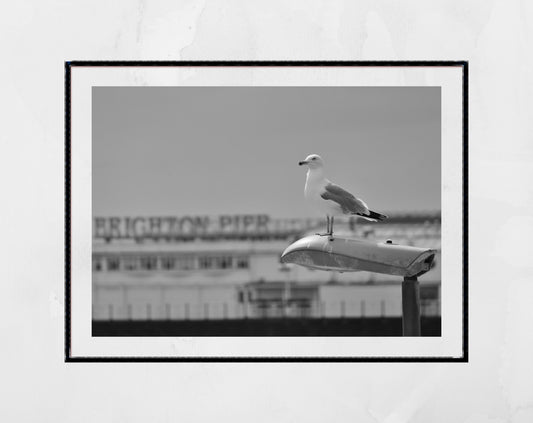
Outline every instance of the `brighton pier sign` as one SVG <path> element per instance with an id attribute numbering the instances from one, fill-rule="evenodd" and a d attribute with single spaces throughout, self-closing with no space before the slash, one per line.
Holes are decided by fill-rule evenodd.
<path id="1" fill-rule="evenodd" d="M 93 238 L 107 239 L 128 238 L 170 238 L 204 236 L 226 235 L 266 234 L 276 231 L 297 231 L 303 229 L 302 222 L 272 220 L 268 215 L 261 214 L 257 215 L 235 215 L 207 216 L 133 217 L 95 217 L 93 224 Z"/>

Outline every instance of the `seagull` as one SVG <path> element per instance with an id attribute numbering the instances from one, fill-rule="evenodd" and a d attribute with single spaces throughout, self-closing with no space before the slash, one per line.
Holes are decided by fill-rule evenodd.
<path id="1" fill-rule="evenodd" d="M 333 236 L 333 230 L 334 216 L 345 215 L 356 215 L 372 221 L 380 221 L 387 218 L 387 216 L 370 210 L 364 201 L 355 197 L 354 195 L 328 180 L 325 176 L 324 171 L 324 161 L 318 154 L 311 154 L 304 160 L 299 162 L 299 166 L 306 165 L 308 168 L 304 193 L 307 200 L 316 208 L 326 214 L 327 220 L 327 226 L 326 233 L 316 235 L 325 236 Z"/>

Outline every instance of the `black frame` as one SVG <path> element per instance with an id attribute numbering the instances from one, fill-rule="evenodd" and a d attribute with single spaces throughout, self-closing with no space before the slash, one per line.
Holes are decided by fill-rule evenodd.
<path id="1" fill-rule="evenodd" d="M 468 209 L 468 61 L 65 61 L 65 68 L 65 193 L 65 322 L 65 342 L 64 346 L 65 362 L 468 362 Z M 463 308 L 463 336 L 462 340 L 463 356 L 458 358 L 448 357 L 245 357 L 100 357 L 71 357 L 71 350 L 71 186 L 71 71 L 73 67 L 193 67 L 308 67 L 312 66 L 329 67 L 462 67 L 463 129 L 463 150 L 462 154 L 463 166 Z"/>

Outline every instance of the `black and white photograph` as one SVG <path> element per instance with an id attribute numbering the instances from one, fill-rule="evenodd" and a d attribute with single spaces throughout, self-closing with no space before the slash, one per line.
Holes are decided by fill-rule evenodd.
<path id="1" fill-rule="evenodd" d="M 91 214 L 90 331 L 91 339 L 136 339 L 138 343 L 150 342 L 149 338 L 174 337 L 214 342 L 238 338 L 240 343 L 275 340 L 279 344 L 319 340 L 332 351 L 337 340 L 355 342 L 359 339 L 384 338 L 392 342 L 443 339 L 443 318 L 454 314 L 443 305 L 443 195 L 442 86 L 438 85 L 217 85 L 166 85 L 138 83 L 143 77 L 136 73 L 134 85 L 90 85 Z M 360 357 L 346 346 L 321 357 Z M 449 359 L 464 359 L 464 327 L 457 326 L 455 336 L 463 340 L 461 355 Z M 446 281 L 461 293 L 466 282 L 462 277 Z M 393 353 L 385 348 L 370 358 L 386 357 Z M 424 358 L 423 350 L 415 347 L 412 354 Z M 449 68 L 461 76 L 461 63 Z M 448 247 L 463 253 L 461 243 Z M 233 68 L 220 66 L 215 69 L 230 73 Z M 397 68 L 384 66 L 379 70 L 395 72 Z M 461 149 L 457 150 L 456 162 L 462 163 Z M 234 357 L 250 357 L 234 349 Z M 454 299 L 461 310 L 463 296 Z M 456 144 L 463 145 L 461 131 Z M 133 73 L 143 68 L 131 65 Z"/>
<path id="2" fill-rule="evenodd" d="M 441 126 L 440 87 L 94 87 L 92 96 L 93 254 L 92 288 L 93 336 L 402 336 L 402 277 L 419 276 L 419 311 L 421 326 L 411 335 L 440 336 Z"/>

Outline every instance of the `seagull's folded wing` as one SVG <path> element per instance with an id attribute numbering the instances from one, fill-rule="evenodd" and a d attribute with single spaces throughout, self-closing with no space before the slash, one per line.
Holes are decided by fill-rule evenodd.
<path id="1" fill-rule="evenodd" d="M 350 193 L 339 186 L 330 182 L 331 183 L 326 184 L 324 193 L 321 194 L 321 197 L 326 200 L 330 200 L 335 202 L 339 204 L 342 209 L 344 213 L 348 213 L 365 215 L 369 215 L 369 210 L 366 204 L 361 200 L 357 198 Z"/>

